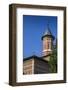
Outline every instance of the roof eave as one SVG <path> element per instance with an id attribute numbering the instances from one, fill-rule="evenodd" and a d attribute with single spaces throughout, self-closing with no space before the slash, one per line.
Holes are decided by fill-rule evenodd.
<path id="1" fill-rule="evenodd" d="M 43 40 L 43 38 L 48 37 L 49 37 L 53 38 L 54 41 L 54 37 L 53 35 L 44 35 L 44 37 L 43 35 L 41 39 Z"/>

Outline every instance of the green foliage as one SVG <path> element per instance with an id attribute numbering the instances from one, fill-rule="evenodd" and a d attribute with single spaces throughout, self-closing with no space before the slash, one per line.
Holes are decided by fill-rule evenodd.
<path id="1" fill-rule="evenodd" d="M 57 71 L 57 50 L 56 47 L 53 51 L 52 55 L 51 53 L 49 64 L 50 68 L 49 69 L 51 73 L 56 73 Z"/>

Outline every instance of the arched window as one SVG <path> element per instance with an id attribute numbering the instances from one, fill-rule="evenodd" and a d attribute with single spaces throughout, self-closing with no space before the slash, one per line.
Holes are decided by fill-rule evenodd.
<path id="1" fill-rule="evenodd" d="M 47 45 L 47 49 L 51 48 L 50 47 L 50 42 L 48 42 Z"/>

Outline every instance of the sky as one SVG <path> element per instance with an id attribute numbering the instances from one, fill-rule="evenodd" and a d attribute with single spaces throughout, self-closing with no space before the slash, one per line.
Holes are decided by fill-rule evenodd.
<path id="1" fill-rule="evenodd" d="M 41 38 L 44 34 L 45 33 L 48 26 L 49 25 L 50 30 L 52 34 L 56 39 L 57 35 L 57 17 L 55 16 L 37 16 L 33 15 L 35 16 L 27 15 L 23 15 L 23 54 L 24 58 L 29 57 L 33 55 L 42 56 L 42 46 L 43 46 Z"/>

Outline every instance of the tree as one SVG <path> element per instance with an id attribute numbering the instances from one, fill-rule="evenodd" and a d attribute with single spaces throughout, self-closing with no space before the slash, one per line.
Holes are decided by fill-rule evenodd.
<path id="1" fill-rule="evenodd" d="M 53 47 L 53 51 L 50 57 L 49 65 L 49 69 L 51 73 L 56 73 L 57 71 L 57 41 L 56 44 L 54 48 Z"/>

